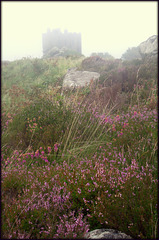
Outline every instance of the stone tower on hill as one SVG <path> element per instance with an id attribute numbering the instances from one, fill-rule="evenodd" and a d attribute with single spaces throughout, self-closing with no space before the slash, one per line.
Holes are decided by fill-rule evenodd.
<path id="1" fill-rule="evenodd" d="M 71 33 L 66 30 L 65 30 L 63 34 L 60 29 L 55 29 L 51 31 L 48 29 L 46 33 L 43 33 L 42 37 L 43 55 L 47 55 L 47 54 L 51 49 L 56 48 L 60 49 L 65 48 L 69 50 L 74 51 L 80 54 L 81 54 L 81 33 Z"/>

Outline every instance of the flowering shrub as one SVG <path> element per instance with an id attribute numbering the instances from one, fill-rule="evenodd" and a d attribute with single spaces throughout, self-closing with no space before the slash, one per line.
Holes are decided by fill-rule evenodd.
<path id="1" fill-rule="evenodd" d="M 81 236 L 82 238 L 89 230 L 89 225 L 87 225 L 85 219 L 83 222 L 83 214 L 81 213 L 76 217 L 74 216 L 75 212 L 74 211 L 67 214 L 63 215 L 63 217 L 60 217 L 60 222 L 58 226 L 57 232 L 54 236 L 54 238 L 77 238 Z"/>
<path id="2" fill-rule="evenodd" d="M 81 102 L 74 95 L 69 102 L 67 98 L 56 98 L 41 93 L 41 98 L 32 102 L 31 106 L 26 106 L 15 114 L 6 111 L 2 113 L 2 152 L 1 156 L 2 170 L 2 238 L 13 239 L 83 238 L 85 233 L 96 228 L 113 228 L 126 233 L 134 238 L 147 239 L 157 238 L 157 209 L 158 205 L 157 196 L 158 177 L 157 172 L 157 113 L 155 101 L 151 104 L 151 99 L 156 97 L 154 82 L 151 87 L 152 92 L 146 100 L 141 102 L 141 92 L 145 89 L 145 85 L 139 89 L 139 85 L 134 87 L 134 96 L 136 100 L 122 111 L 109 110 L 101 111 L 98 106 L 85 101 Z"/>

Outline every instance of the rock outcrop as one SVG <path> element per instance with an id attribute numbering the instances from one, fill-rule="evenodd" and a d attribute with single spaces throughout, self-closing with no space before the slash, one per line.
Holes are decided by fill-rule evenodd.
<path id="1" fill-rule="evenodd" d="M 156 59 L 158 52 L 158 36 L 156 35 L 154 35 L 150 37 L 145 41 L 141 43 L 136 47 L 129 48 L 121 57 L 121 58 L 125 60 L 129 60 L 140 59 L 140 60 L 146 57 L 155 57 Z"/>
<path id="2" fill-rule="evenodd" d="M 77 71 L 76 68 L 75 68 L 68 70 L 68 71 L 64 78 L 63 83 L 63 88 L 79 87 L 83 87 L 89 84 L 92 80 L 96 80 L 99 79 L 100 75 L 100 74 L 96 72 L 82 71 Z"/>
<path id="3" fill-rule="evenodd" d="M 85 234 L 84 238 L 89 239 L 133 239 L 128 235 L 126 235 L 126 234 L 116 230 L 112 229 L 97 229 L 95 230 L 94 230 Z"/>
<path id="4" fill-rule="evenodd" d="M 142 56 L 145 55 L 157 55 L 158 51 L 158 46 L 157 35 L 154 35 L 152 36 L 145 41 L 140 44 L 139 47 L 139 51 Z"/>

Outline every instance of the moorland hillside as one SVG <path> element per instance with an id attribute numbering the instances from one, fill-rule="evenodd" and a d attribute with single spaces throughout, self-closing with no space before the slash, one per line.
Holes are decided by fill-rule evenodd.
<path id="1" fill-rule="evenodd" d="M 11 62 L 2 62 L 2 84 L 1 99 L 2 103 L 1 116 L 1 145 L 2 153 L 1 157 L 2 175 L 2 238 L 13 239 L 20 239 L 83 238 L 86 232 L 99 228 L 109 228 L 121 231 L 136 239 L 150 239 L 158 237 L 157 222 L 157 188 L 158 184 L 157 175 L 157 62 L 155 57 L 147 57 L 143 59 L 135 59 L 130 61 L 118 59 L 105 59 L 95 56 L 87 58 L 86 57 L 62 57 L 43 59 L 34 59 L 26 58 Z M 75 68 L 81 71 L 94 71 L 100 74 L 98 81 L 91 81 L 88 86 L 67 89 L 63 89 L 63 80 L 69 68 Z"/>

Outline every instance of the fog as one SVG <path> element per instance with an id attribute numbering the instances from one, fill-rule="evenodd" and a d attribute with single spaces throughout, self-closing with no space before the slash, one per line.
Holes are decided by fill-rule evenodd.
<path id="1" fill-rule="evenodd" d="M 48 28 L 52 29 L 59 28 L 63 31 L 66 29 L 70 32 L 80 32 L 82 37 L 82 54 L 88 56 L 93 52 L 107 52 L 116 58 L 120 58 L 123 53 L 130 47 L 135 47 L 148 38 L 153 35 L 157 35 L 157 1 L 139 2 L 92 2 L 12 2 L 2 1 L 1 15 L 2 53 L 2 60 L 11 60 L 20 59 L 24 57 L 42 57 L 42 33 L 46 32 Z"/>

